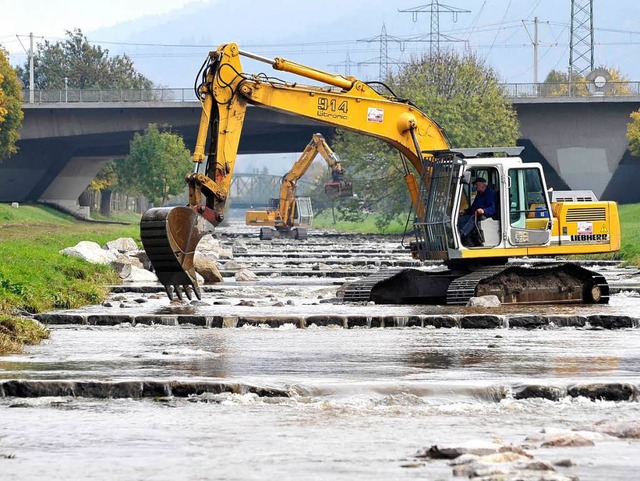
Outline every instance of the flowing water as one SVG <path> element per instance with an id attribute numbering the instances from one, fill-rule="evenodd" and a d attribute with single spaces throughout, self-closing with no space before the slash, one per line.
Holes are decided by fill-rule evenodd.
<path id="1" fill-rule="evenodd" d="M 22 355 L 0 358 L 0 379 L 121 381 L 134 379 L 223 380 L 287 389 L 291 397 L 264 398 L 253 394 L 226 394 L 154 399 L 0 398 L 0 480 L 138 480 L 249 480 L 322 480 L 455 479 L 447 462 L 417 460 L 413 454 L 426 447 L 478 440 L 520 444 L 543 429 L 573 430 L 598 422 L 632 422 L 640 418 L 640 405 L 637 401 L 593 401 L 579 397 L 565 397 L 558 401 L 539 399 L 516 400 L 508 394 L 521 383 L 564 387 L 581 383 L 620 382 L 640 384 L 640 329 L 598 330 L 569 328 L 541 330 L 492 329 L 488 330 L 438 329 L 245 328 L 225 329 L 127 326 L 53 328 L 51 339 Z M 534 449 L 535 457 L 552 462 L 569 458 L 575 465 L 557 470 L 587 480 L 638 480 L 640 469 L 640 441 L 604 436 L 594 446 Z"/>

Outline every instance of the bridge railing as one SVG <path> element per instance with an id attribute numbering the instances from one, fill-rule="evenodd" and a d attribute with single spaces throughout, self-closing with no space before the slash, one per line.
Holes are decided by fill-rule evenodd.
<path id="1" fill-rule="evenodd" d="M 84 89 L 34 90 L 34 103 L 99 103 L 104 102 L 108 103 L 115 102 L 192 102 L 197 101 L 193 88 L 159 88 L 157 89 Z M 23 98 L 25 103 L 29 103 L 30 95 L 30 91 L 26 88 L 23 92 Z"/>
<path id="2" fill-rule="evenodd" d="M 193 88 L 159 88 L 155 89 L 114 89 L 110 90 L 84 89 L 34 90 L 34 103 L 41 104 L 62 103 L 159 102 L 193 102 L 197 100 Z M 601 88 L 582 82 L 570 84 L 566 82 L 562 83 L 505 83 L 501 85 L 507 96 L 511 98 L 596 97 L 640 97 L 640 81 L 625 81 L 623 82 L 609 82 Z M 24 102 L 29 103 L 30 93 L 27 88 L 23 93 Z"/>
<path id="3" fill-rule="evenodd" d="M 563 97 L 635 97 L 640 96 L 640 82 L 636 81 L 622 81 L 620 82 L 608 82 L 602 86 L 596 86 L 592 84 L 584 82 L 576 82 L 571 84 L 567 82 L 553 83 L 507 83 L 501 85 L 509 98 L 540 98 Z"/>

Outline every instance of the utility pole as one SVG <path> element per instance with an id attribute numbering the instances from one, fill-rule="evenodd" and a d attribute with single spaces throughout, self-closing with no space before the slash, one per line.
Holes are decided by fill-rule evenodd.
<path id="1" fill-rule="evenodd" d="M 534 50 L 534 84 L 538 84 L 538 43 L 539 45 L 538 38 L 538 18 L 537 15 L 534 19 L 534 40 L 533 44 Z"/>
<path id="2" fill-rule="evenodd" d="M 34 103 L 34 56 L 33 41 L 34 37 L 32 31 L 29 35 L 30 41 L 29 49 L 27 50 L 22 42 L 19 35 L 16 36 L 21 45 L 23 49 L 27 53 L 29 61 L 29 103 Z"/>
<path id="3" fill-rule="evenodd" d="M 34 64 L 33 41 L 33 34 L 34 33 L 30 32 L 30 40 L 29 59 L 30 79 L 29 88 L 30 90 L 29 103 L 34 103 Z"/>
<path id="4" fill-rule="evenodd" d="M 535 17 L 533 22 L 534 26 L 533 33 L 533 37 L 527 28 L 527 25 L 524 20 L 522 20 L 523 24 L 528 35 L 532 43 L 533 47 L 533 80 L 534 84 L 538 85 L 538 48 L 540 44 L 539 39 L 539 23 L 538 17 Z"/>

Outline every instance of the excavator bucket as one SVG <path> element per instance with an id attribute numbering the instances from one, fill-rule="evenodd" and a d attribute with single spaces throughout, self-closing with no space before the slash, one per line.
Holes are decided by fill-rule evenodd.
<path id="1" fill-rule="evenodd" d="M 154 208 L 147 210 L 143 215 L 141 221 L 141 239 L 145 250 L 160 282 L 164 285 L 167 294 L 172 301 L 175 294 L 179 300 L 185 295 L 188 299 L 192 299 L 192 291 L 201 300 L 201 292 L 197 282 L 194 264 L 194 257 L 196 246 L 205 233 L 199 226 L 199 216 L 190 207 L 182 207 Z"/>
<path id="2" fill-rule="evenodd" d="M 352 183 L 347 181 L 341 181 L 337 182 L 329 182 L 325 183 L 325 193 L 328 198 L 349 197 L 353 197 L 353 190 Z"/>

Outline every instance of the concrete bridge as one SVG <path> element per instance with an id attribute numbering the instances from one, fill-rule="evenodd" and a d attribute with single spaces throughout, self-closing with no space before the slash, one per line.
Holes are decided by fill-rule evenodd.
<path id="1" fill-rule="evenodd" d="M 32 202 L 41 201 L 56 203 L 71 209 L 78 208 L 77 198 L 108 159 L 125 157 L 134 133 L 142 131 L 149 123 L 168 124 L 185 139 L 186 146 L 193 148 L 201 110 L 198 102 L 173 98 L 168 101 L 86 101 L 24 104 L 25 118 L 18 147 L 21 151 L 0 165 L 0 201 Z M 636 186 L 636 179 L 640 179 L 640 159 L 629 155 L 626 129 L 630 113 L 640 108 L 640 96 L 628 97 L 597 97 L 551 98 L 529 97 L 513 99 L 521 126 L 521 138 L 517 144 L 525 146 L 523 160 L 541 162 L 545 167 L 549 185 L 557 189 L 591 189 L 601 198 L 625 203 L 640 202 L 640 190 Z M 238 153 L 296 152 L 317 130 L 330 139 L 334 129 L 318 123 L 266 109 L 249 108 Z"/>
<path id="2" fill-rule="evenodd" d="M 150 123 L 171 125 L 173 130 L 183 136 L 188 148 L 194 147 L 201 109 L 199 102 L 84 103 L 28 104 L 23 105 L 25 116 L 18 153 L 0 164 L 0 202 L 50 202 L 75 211 L 78 207 L 77 199 L 104 164 L 112 159 L 125 157 L 129 150 L 129 144 L 135 132 L 141 132 Z M 239 149 L 239 154 L 299 152 L 316 131 L 330 138 L 333 130 L 321 125 L 266 109 L 249 108 Z"/>

